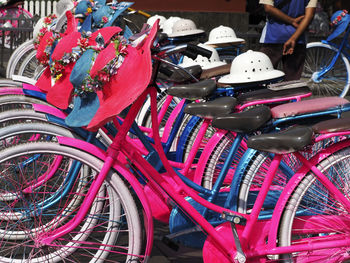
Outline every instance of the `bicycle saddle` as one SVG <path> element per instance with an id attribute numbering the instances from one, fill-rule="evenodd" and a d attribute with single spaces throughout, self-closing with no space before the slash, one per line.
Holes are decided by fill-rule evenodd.
<path id="1" fill-rule="evenodd" d="M 203 70 L 202 74 L 200 75 L 200 79 L 206 79 L 219 76 L 222 75 L 228 74 L 230 72 L 231 64 L 226 64 L 224 65 L 208 69 Z"/>
<path id="2" fill-rule="evenodd" d="M 160 72 L 158 75 L 159 78 L 170 82 L 179 83 L 183 83 L 192 81 L 193 83 L 193 78 L 188 74 L 181 69 L 177 68 L 169 67 L 171 66 L 162 65 L 162 69 L 161 67 Z M 201 66 L 199 65 L 196 65 L 185 68 L 186 71 L 195 77 L 198 78 L 201 76 L 202 70 Z M 164 71 L 169 71 L 167 72 Z"/>
<path id="3" fill-rule="evenodd" d="M 347 99 L 339 97 L 321 97 L 323 98 L 318 98 L 296 102 L 280 105 L 275 107 L 271 109 L 271 111 L 273 118 L 282 118 L 304 114 L 327 110 L 327 109 L 344 105 L 350 103 Z"/>
<path id="4" fill-rule="evenodd" d="M 191 84 L 181 85 L 170 87 L 168 90 L 168 94 L 174 96 L 182 98 L 190 99 L 192 100 L 205 98 L 209 97 L 216 89 L 216 81 L 211 79 L 200 81 L 199 82 Z"/>
<path id="5" fill-rule="evenodd" d="M 239 133 L 250 133 L 262 127 L 265 123 L 271 119 L 271 112 L 269 107 L 262 105 L 263 106 L 258 106 L 242 112 L 238 113 L 231 114 L 226 116 L 221 116 L 213 119 L 212 126 L 218 128 L 228 130 Z"/>
<path id="6" fill-rule="evenodd" d="M 323 121 L 316 124 L 312 126 L 314 133 L 319 134 L 327 133 L 338 132 L 349 131 L 350 129 L 350 117 L 344 117 L 346 118 L 335 119 Z"/>
<path id="7" fill-rule="evenodd" d="M 245 93 L 242 94 L 237 97 L 237 100 L 239 104 L 243 104 L 252 101 L 271 99 L 277 99 L 285 97 L 289 97 L 305 95 L 311 95 L 311 90 L 306 86 L 304 87 L 289 89 L 280 90 L 276 91 L 268 89 L 262 89 L 249 92 Z"/>
<path id="8" fill-rule="evenodd" d="M 247 147 L 262 151 L 274 153 L 281 154 L 289 153 L 302 150 L 306 146 L 312 142 L 313 130 L 311 127 L 299 126 L 295 126 L 281 132 L 268 134 L 264 134 L 250 137 L 247 142 Z"/>
<path id="9" fill-rule="evenodd" d="M 214 100 L 205 102 L 195 103 L 191 103 L 187 105 L 184 109 L 184 112 L 189 114 L 206 118 L 212 118 L 218 116 L 226 115 L 232 113 L 237 103 L 236 104 L 236 99 L 232 97 L 221 97 Z"/>

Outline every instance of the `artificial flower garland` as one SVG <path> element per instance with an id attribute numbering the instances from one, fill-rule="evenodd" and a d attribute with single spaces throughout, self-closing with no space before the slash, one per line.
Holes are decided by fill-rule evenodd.
<path id="1" fill-rule="evenodd" d="M 83 52 L 85 52 L 89 46 L 89 35 L 84 35 L 79 38 L 77 42 L 77 46 L 72 48 L 72 52 L 70 53 L 65 53 L 60 60 L 55 60 L 50 63 L 50 67 L 51 75 L 54 79 L 55 81 L 59 80 L 62 76 L 64 70 L 67 65 L 73 62 L 76 62 Z"/>
<path id="2" fill-rule="evenodd" d="M 342 19 L 344 17 L 348 14 L 348 11 L 347 10 L 343 10 L 341 14 L 336 17 L 331 23 L 332 26 L 334 26 L 338 24 Z"/>
<path id="3" fill-rule="evenodd" d="M 119 36 L 113 40 L 115 52 L 115 57 L 100 70 L 96 73 L 98 74 L 93 78 L 88 74 L 87 78 L 83 81 L 81 87 L 75 87 L 74 94 L 76 96 L 83 96 L 88 93 L 95 92 L 102 89 L 105 84 L 110 81 L 111 77 L 117 74 L 118 70 L 122 64 L 127 54 L 127 47 L 128 45 L 126 40 L 123 36 Z"/>
<path id="4" fill-rule="evenodd" d="M 43 26 L 40 30 L 39 33 L 34 41 L 34 48 L 37 49 L 44 35 L 49 31 L 49 27 L 51 26 L 53 22 L 57 17 L 55 14 L 51 14 L 47 16 L 43 19 Z"/>

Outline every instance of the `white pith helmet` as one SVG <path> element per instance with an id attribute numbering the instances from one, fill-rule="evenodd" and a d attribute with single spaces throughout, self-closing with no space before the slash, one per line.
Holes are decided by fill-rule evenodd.
<path id="1" fill-rule="evenodd" d="M 244 42 L 244 39 L 240 38 L 237 38 L 235 33 L 233 29 L 229 27 L 221 25 L 220 26 L 213 29 L 211 31 L 209 34 L 209 36 L 208 41 L 204 44 L 220 44 L 231 43 Z"/>
<path id="2" fill-rule="evenodd" d="M 152 27 L 156 20 L 159 19 L 159 27 L 162 28 L 164 23 L 166 20 L 167 19 L 163 16 L 159 15 L 155 15 L 150 17 L 147 19 L 147 24 L 151 26 Z"/>
<path id="3" fill-rule="evenodd" d="M 197 55 L 196 59 L 192 59 L 186 56 L 184 56 L 183 61 L 179 66 L 181 66 L 185 68 L 188 67 L 195 65 L 199 65 L 204 69 L 209 69 L 221 66 L 227 64 L 226 62 L 220 60 L 218 53 L 215 48 L 209 46 L 204 44 L 199 44 L 197 45 L 208 50 L 212 52 L 212 54 L 210 58 L 205 57 L 201 55 Z"/>
<path id="4" fill-rule="evenodd" d="M 172 33 L 172 30 L 174 23 L 181 19 L 180 17 L 169 17 L 163 24 L 163 33 L 169 34 L 168 35 Z"/>
<path id="5" fill-rule="evenodd" d="M 171 34 L 168 34 L 169 37 L 177 37 L 193 35 L 203 33 L 204 31 L 205 30 L 197 29 L 197 27 L 193 21 L 189 19 L 180 19 L 174 23 Z"/>
<path id="6" fill-rule="evenodd" d="M 67 10 L 72 10 L 74 8 L 74 4 L 72 0 L 59 0 L 57 3 L 56 8 L 56 12 L 57 16 L 59 16 L 64 15 Z"/>
<path id="7" fill-rule="evenodd" d="M 285 75 L 282 71 L 274 69 L 271 61 L 267 55 L 261 52 L 260 52 L 250 50 L 237 56 L 232 62 L 230 70 L 230 74 L 224 76 L 219 79 L 217 83 L 226 84 L 239 84 L 257 82 L 271 80 L 283 77 Z"/>

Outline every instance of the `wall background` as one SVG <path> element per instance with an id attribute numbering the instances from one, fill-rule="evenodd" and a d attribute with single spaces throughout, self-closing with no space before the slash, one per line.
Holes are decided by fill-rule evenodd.
<path id="1" fill-rule="evenodd" d="M 245 12 L 246 8 L 246 0 L 193 0 L 142 0 L 136 1 L 134 7 L 138 9 L 144 10 L 161 11 L 183 11 L 206 12 Z"/>

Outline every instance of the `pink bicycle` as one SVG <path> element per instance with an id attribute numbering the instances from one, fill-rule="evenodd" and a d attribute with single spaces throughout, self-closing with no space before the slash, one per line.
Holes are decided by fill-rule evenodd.
<path id="1" fill-rule="evenodd" d="M 347 249 L 350 244 L 348 237 L 348 216 L 350 205 L 348 197 L 348 164 L 350 142 L 346 140 L 324 149 L 308 160 L 299 153 L 312 143 L 313 133 L 324 133 L 324 137 L 344 136 L 349 134 L 348 121 L 343 119 L 313 127 L 296 127 L 279 134 L 253 137 L 248 141 L 248 146 L 276 154 L 250 214 L 245 214 L 213 204 L 182 182 L 169 163 L 164 153 L 158 133 L 156 91 L 153 86 L 144 85 L 144 91 L 133 104 L 107 152 L 103 151 L 88 143 L 70 138 L 59 137 L 57 143 L 39 142 L 15 146 L 0 153 L 1 179 L 2 192 L 1 200 L 4 204 L 0 211 L 1 261 L 10 262 L 51 262 L 67 261 L 80 262 L 115 261 L 136 262 L 147 261 L 152 248 L 153 228 L 152 206 L 160 205 L 156 201 L 150 204 L 147 198 L 147 188 L 168 196 L 170 205 L 177 206 L 197 225 L 196 230 L 204 232 L 208 237 L 203 249 L 204 262 L 260 262 L 282 260 L 295 260 L 303 262 L 329 260 L 335 262 L 348 258 Z M 154 141 L 163 167 L 153 167 L 127 137 L 133 122 L 148 93 L 151 97 Z M 288 182 L 269 220 L 257 220 L 261 211 L 282 156 L 292 152 L 304 165 Z M 188 201 L 189 196 L 218 218 L 225 221 L 215 228 L 204 215 L 206 212 L 195 209 Z M 147 57 L 154 28 L 140 52 Z M 265 110 L 254 114 L 266 114 Z"/>

